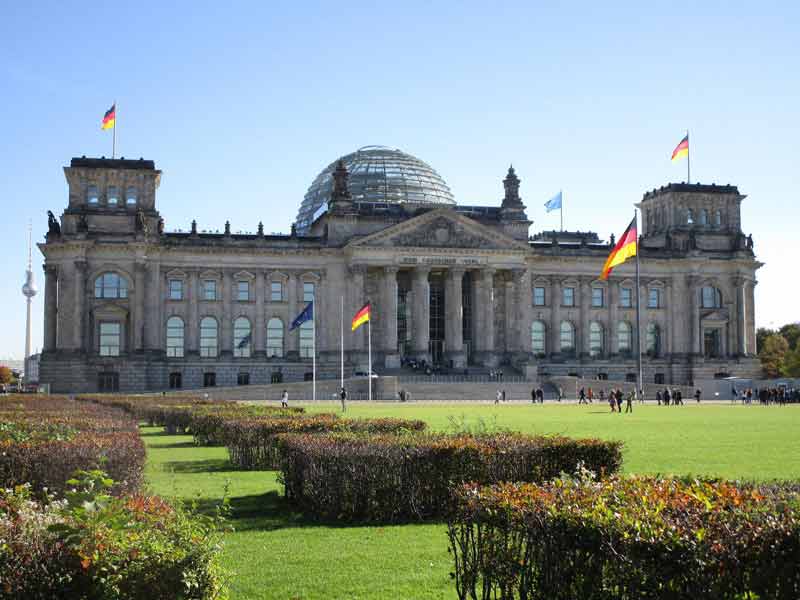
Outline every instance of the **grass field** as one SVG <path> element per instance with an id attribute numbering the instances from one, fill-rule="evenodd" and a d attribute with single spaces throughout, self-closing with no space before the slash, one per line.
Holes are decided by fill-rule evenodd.
<path id="1" fill-rule="evenodd" d="M 196 448 L 188 436 L 167 436 L 157 428 L 144 428 L 143 435 L 148 447 L 147 479 L 154 493 L 196 501 L 201 509 L 212 508 L 226 493 L 231 500 L 233 533 L 226 535 L 225 562 L 236 574 L 231 583 L 232 599 L 450 599 L 455 597 L 448 573 L 452 570 L 444 525 L 436 524 L 368 527 L 358 526 L 322 526 L 308 521 L 284 504 L 274 472 L 239 472 L 230 469 L 225 448 Z M 590 436 L 624 441 L 624 471 L 628 473 L 692 474 L 756 480 L 800 479 L 800 406 L 780 407 L 709 405 L 677 407 L 635 406 L 633 415 L 611 414 L 605 405 L 578 405 L 409 404 L 351 404 L 347 416 L 373 417 L 390 416 L 424 419 L 433 429 L 446 430 L 454 426 L 501 428 L 534 433 L 557 433 L 575 437 Z M 311 406 L 310 411 L 336 411 L 336 404 Z"/>

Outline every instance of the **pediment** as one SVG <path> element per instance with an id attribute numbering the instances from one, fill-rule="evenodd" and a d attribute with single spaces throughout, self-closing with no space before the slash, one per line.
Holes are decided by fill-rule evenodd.
<path id="1" fill-rule="evenodd" d="M 438 209 L 403 222 L 355 241 L 348 246 L 353 247 L 423 248 L 486 250 L 528 250 L 527 245 L 491 228 L 477 222 L 450 209 Z"/>
<path id="2" fill-rule="evenodd" d="M 708 322 L 727 322 L 729 318 L 728 311 L 725 309 L 716 309 L 702 315 L 701 320 Z"/>

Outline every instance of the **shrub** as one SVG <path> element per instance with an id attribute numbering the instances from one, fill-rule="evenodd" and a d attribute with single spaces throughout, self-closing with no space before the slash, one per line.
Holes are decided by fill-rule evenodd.
<path id="1" fill-rule="evenodd" d="M 181 509 L 157 497 L 134 496 L 126 498 L 113 498 L 105 493 L 112 482 L 99 473 L 80 473 L 81 479 L 69 482 L 79 488 L 66 493 L 65 499 L 42 504 L 33 500 L 27 486 L 0 492 L 0 600 L 20 599 L 43 600 L 80 598 L 90 600 L 120 599 L 127 600 L 193 599 L 202 600 L 225 597 L 223 582 L 224 574 L 219 565 L 220 536 L 214 520 L 189 516 Z"/>
<path id="2" fill-rule="evenodd" d="M 761 599 L 790 600 L 800 596 L 800 494 L 783 486 L 758 486 L 728 482 L 632 477 L 593 481 L 590 477 L 564 478 L 542 485 L 507 483 L 485 488 L 469 483 L 456 491 L 457 507 L 447 527 L 455 563 L 454 581 L 459 599 L 623 599 Z"/>
<path id="3" fill-rule="evenodd" d="M 423 431 L 426 427 L 425 422 L 417 420 L 408 420 L 392 418 L 374 419 L 341 419 L 334 414 L 317 414 L 309 417 L 275 419 L 271 418 L 253 419 L 248 420 L 234 419 L 224 421 L 220 428 L 220 438 L 227 447 L 231 462 L 239 468 L 246 470 L 272 470 L 280 468 L 280 458 L 277 435 L 284 433 L 320 433 L 337 432 L 394 433 L 404 431 Z"/>
<path id="4" fill-rule="evenodd" d="M 610 473 L 617 471 L 621 464 L 621 443 L 595 440 L 576 440 L 560 437 L 533 437 L 520 434 L 468 435 L 421 434 L 397 435 L 375 434 L 362 435 L 334 433 L 329 435 L 279 435 L 281 479 L 288 497 L 302 510 L 319 518 L 330 519 L 377 521 L 416 520 L 446 516 L 450 505 L 450 490 L 452 483 L 471 481 L 490 483 L 509 480 L 544 481 L 564 472 L 574 472 L 582 463 L 599 472 Z"/>

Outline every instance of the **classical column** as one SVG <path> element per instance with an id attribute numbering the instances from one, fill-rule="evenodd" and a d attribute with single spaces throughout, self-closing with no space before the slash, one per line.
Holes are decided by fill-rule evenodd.
<path id="1" fill-rule="evenodd" d="M 87 264 L 85 260 L 80 260 L 75 262 L 75 274 L 74 278 L 75 286 L 75 301 L 74 324 L 74 346 L 76 350 L 81 351 L 87 350 L 87 346 L 84 335 L 86 282 L 87 274 Z"/>
<path id="2" fill-rule="evenodd" d="M 221 356 L 224 355 L 230 356 L 233 352 L 232 319 L 232 275 L 229 269 L 223 269 L 222 274 L 222 311 L 221 322 L 219 323 L 220 329 L 220 343 L 219 352 Z"/>
<path id="3" fill-rule="evenodd" d="M 397 331 L 397 307 L 398 293 L 397 280 L 398 268 L 391 266 L 383 268 L 383 280 L 381 306 L 383 317 L 384 341 L 383 347 L 386 357 L 386 362 L 396 362 L 399 367 L 399 361 Z"/>
<path id="4" fill-rule="evenodd" d="M 504 296 L 505 304 L 502 311 L 505 337 L 505 350 L 509 352 L 513 352 L 517 349 L 517 345 L 519 337 L 518 332 L 518 325 L 516 312 L 516 282 L 512 272 L 511 276 L 504 280 L 503 284 L 505 288 L 505 292 Z"/>
<path id="5" fill-rule="evenodd" d="M 755 315 L 754 300 L 754 291 L 757 281 L 751 280 L 745 284 L 745 319 L 746 345 L 748 349 L 747 355 L 756 355 L 758 351 L 756 341 Z"/>
<path id="6" fill-rule="evenodd" d="M 58 270 L 57 266 L 45 264 L 43 268 L 45 272 L 44 313 L 44 332 L 43 351 L 52 351 L 56 350 L 57 338 L 57 300 Z"/>
<path id="7" fill-rule="evenodd" d="M 610 355 L 616 355 L 618 351 L 617 320 L 618 316 L 617 312 L 619 300 L 619 283 L 616 281 L 608 280 L 607 291 L 608 313 L 608 324 L 606 334 L 606 352 Z"/>
<path id="8" fill-rule="evenodd" d="M 531 333 L 533 318 L 533 306 L 531 272 L 526 268 L 521 269 L 514 269 L 512 273 L 514 279 L 516 310 L 515 321 L 511 324 L 517 333 L 517 337 L 515 351 L 531 355 Z"/>
<path id="9" fill-rule="evenodd" d="M 737 322 L 736 330 L 737 338 L 736 351 L 741 356 L 746 356 L 748 352 L 747 345 L 746 316 L 746 283 L 745 279 L 741 277 L 734 278 L 734 287 L 736 298 L 736 312 Z"/>
<path id="10" fill-rule="evenodd" d="M 689 328 L 689 333 L 691 341 L 690 348 L 692 354 L 697 355 L 701 354 L 700 335 L 700 318 L 699 291 L 697 287 L 698 277 L 689 275 L 691 276 L 686 276 L 687 290 L 690 300 L 690 315 L 691 322 Z"/>
<path id="11" fill-rule="evenodd" d="M 675 325 L 675 297 L 673 279 L 667 279 L 665 283 L 665 302 L 668 303 L 666 308 L 667 312 L 667 318 L 665 327 L 666 331 L 662 331 L 662 342 L 663 346 L 662 351 L 666 356 L 670 356 L 673 352 L 674 335 Z"/>
<path id="12" fill-rule="evenodd" d="M 429 277 L 430 269 L 426 267 L 418 267 L 413 270 L 412 281 L 413 303 L 413 346 L 415 354 L 420 358 L 430 359 L 429 343 L 430 327 L 430 290 Z"/>
<path id="13" fill-rule="evenodd" d="M 478 306 L 473 308 L 479 315 L 479 337 L 477 341 L 477 349 L 483 353 L 483 363 L 488 366 L 495 366 L 494 354 L 495 350 L 494 333 L 494 269 L 484 269 L 480 271 L 479 282 Z"/>
<path id="14" fill-rule="evenodd" d="M 579 280 L 579 300 L 580 304 L 579 307 L 580 329 L 579 338 L 580 342 L 576 349 L 578 356 L 584 355 L 585 357 L 589 357 L 591 352 L 590 343 L 589 307 L 591 303 L 591 298 L 590 279 L 582 276 Z"/>
<path id="15" fill-rule="evenodd" d="M 197 270 L 192 270 L 189 274 L 188 297 L 189 295 L 189 312 L 187 321 L 184 326 L 186 338 L 186 354 L 197 355 L 199 352 L 198 340 L 199 330 L 199 309 L 200 291 L 199 274 Z"/>
<path id="16" fill-rule="evenodd" d="M 134 266 L 134 281 L 135 293 L 134 300 L 132 304 L 132 316 L 131 321 L 132 334 L 131 338 L 134 352 L 143 350 L 145 322 L 147 321 L 145 309 L 145 286 L 146 264 L 143 262 L 136 262 Z M 149 318 L 153 318 L 151 314 Z"/>
<path id="17" fill-rule="evenodd" d="M 149 274 L 143 291 L 145 302 L 145 311 L 142 318 L 145 339 L 144 344 L 146 349 L 157 350 L 164 347 L 165 336 L 162 337 L 163 326 L 161 316 L 161 311 L 164 304 L 165 295 L 160 274 L 160 264 L 150 261 L 147 265 Z"/>
<path id="18" fill-rule="evenodd" d="M 561 281 L 557 279 L 552 279 L 551 307 L 551 324 L 549 329 L 548 352 L 551 354 L 560 353 L 560 332 L 561 310 L 562 296 L 561 285 Z"/>
<path id="19" fill-rule="evenodd" d="M 266 291 L 266 285 L 265 283 L 266 273 L 257 269 L 255 272 L 255 283 L 254 287 L 255 299 L 255 313 L 253 337 L 254 341 L 254 355 L 263 356 L 266 350 L 266 333 L 265 310 L 264 306 Z"/>
<path id="20" fill-rule="evenodd" d="M 465 270 L 460 268 L 453 268 L 448 270 L 446 275 L 447 287 L 445 293 L 445 347 L 448 360 L 453 360 L 453 368 L 463 368 L 466 364 L 463 345 L 463 279 Z"/>

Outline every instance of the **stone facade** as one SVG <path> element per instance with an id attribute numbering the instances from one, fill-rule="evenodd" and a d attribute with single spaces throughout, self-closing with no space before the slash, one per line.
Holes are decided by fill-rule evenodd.
<path id="1" fill-rule="evenodd" d="M 504 180 L 505 196 L 499 207 L 396 205 L 356 202 L 348 194 L 346 169 L 339 170 L 329 206 L 302 235 L 249 234 L 198 232 L 194 222 L 190 232 L 165 232 L 155 201 L 161 174 L 152 161 L 77 158 L 65 169 L 70 198 L 60 220 L 52 219 L 45 243 L 38 245 L 45 256 L 45 328 L 40 377 L 54 392 L 132 391 L 301 380 L 311 370 L 310 329 L 288 330 L 309 299 L 315 302 L 318 377 L 338 375 L 342 314 L 347 372 L 367 366 L 368 327 L 349 332 L 349 320 L 366 301 L 371 301 L 373 365 L 379 368 L 399 368 L 403 358 L 412 357 L 458 369 L 512 365 L 531 379 L 563 375 L 624 379 L 635 373 L 635 294 L 640 294 L 645 382 L 680 384 L 723 375 L 756 376 L 754 311 L 755 261 L 751 239 L 741 231 L 739 206 L 744 197 L 732 186 L 672 184 L 645 194 L 638 206 L 642 212 L 640 289 L 635 291 L 634 260 L 616 268 L 607 282 L 597 278 L 613 245 L 588 232 L 545 232 L 529 238 L 529 225 L 513 169 Z"/>

